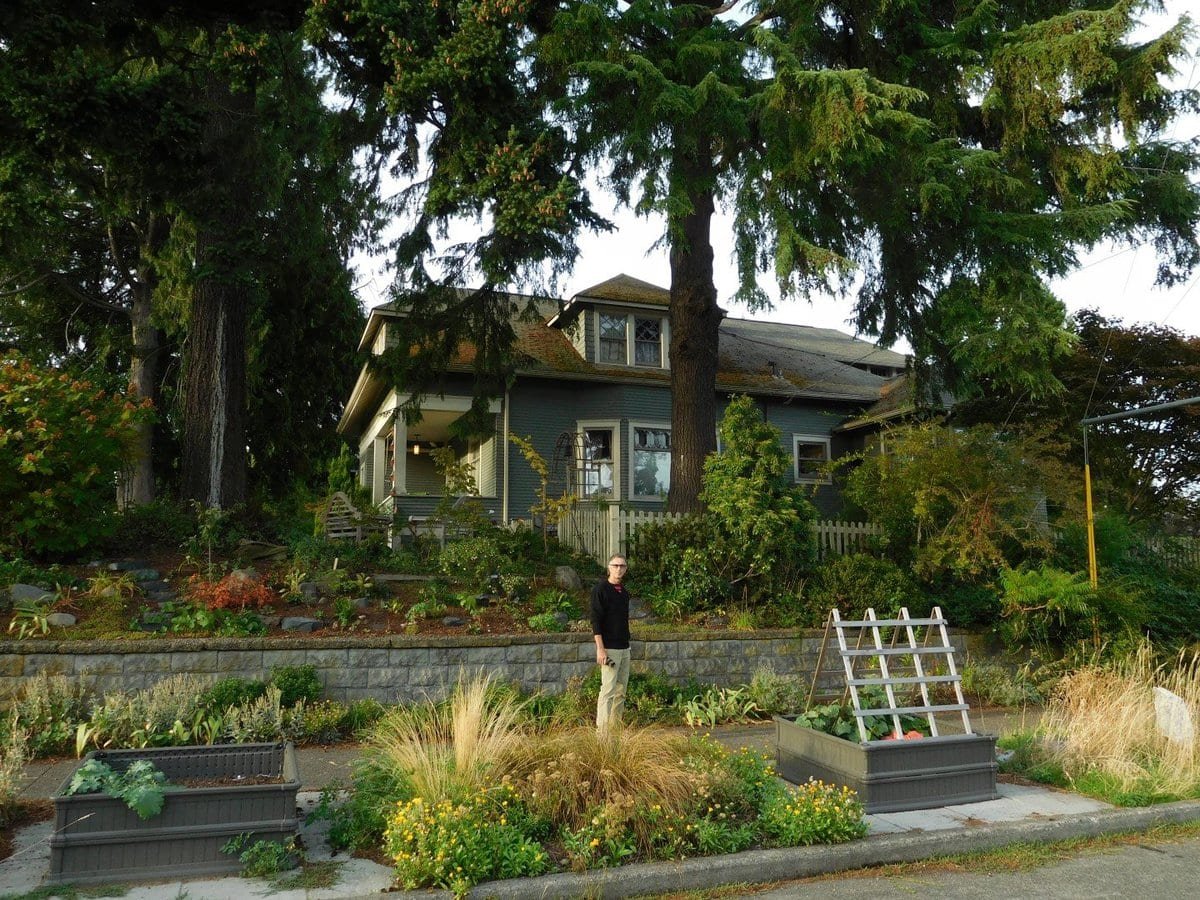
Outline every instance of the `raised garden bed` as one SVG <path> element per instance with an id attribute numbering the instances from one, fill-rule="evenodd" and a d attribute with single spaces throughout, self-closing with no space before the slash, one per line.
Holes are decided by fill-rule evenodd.
<path id="1" fill-rule="evenodd" d="M 796 724 L 795 717 L 776 717 L 777 770 L 782 777 L 799 785 L 812 778 L 849 787 L 856 791 L 867 813 L 897 812 L 997 799 L 996 784 L 995 735 L 947 735 L 910 740 L 854 742 Z"/>
<path id="2" fill-rule="evenodd" d="M 54 797 L 56 825 L 51 840 L 51 883 L 89 883 L 229 873 L 238 871 L 241 865 L 235 855 L 223 853 L 220 848 L 238 834 L 250 834 L 250 840 L 289 841 L 299 830 L 296 801 L 300 785 L 293 745 L 273 743 L 95 751 L 82 760 L 100 759 L 119 772 L 137 760 L 148 760 L 167 776 L 169 782 L 162 813 L 144 821 L 120 799 L 97 793 L 66 796 L 69 777 Z M 212 787 L 182 787 L 176 783 L 189 780 L 216 782 Z M 236 784 L 240 776 L 249 783 Z M 261 783 L 264 776 L 275 782 Z"/>

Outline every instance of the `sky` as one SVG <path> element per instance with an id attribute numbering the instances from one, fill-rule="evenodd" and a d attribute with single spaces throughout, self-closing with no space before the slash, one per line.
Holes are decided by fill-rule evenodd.
<path id="1" fill-rule="evenodd" d="M 1120 319 L 1127 325 L 1136 323 L 1167 326 L 1187 334 L 1200 336 L 1200 269 L 1176 287 L 1155 287 L 1156 256 L 1152 247 L 1124 248 L 1106 244 L 1081 257 L 1080 267 L 1070 276 L 1053 282 L 1051 286 L 1070 312 L 1095 307 L 1104 317 Z M 593 192 L 599 211 L 617 225 L 613 233 L 579 236 L 580 258 L 569 276 L 560 283 L 560 295 L 567 299 L 580 291 L 622 273 L 665 287 L 670 283 L 667 250 L 653 248 L 663 232 L 662 220 L 638 217 L 627 210 L 616 208 L 601 192 Z M 773 308 L 752 313 L 731 301 L 737 285 L 729 220 L 718 217 L 713 223 L 714 271 L 719 301 L 729 316 L 832 328 L 851 333 L 852 298 L 817 295 L 807 299 L 774 304 Z M 367 308 L 386 301 L 388 280 L 379 260 L 359 259 L 355 264 L 359 277 L 356 290 Z M 1164 13 L 1148 17 L 1138 39 L 1160 32 L 1190 10 L 1195 0 L 1166 0 Z M 1182 62 L 1172 86 L 1196 88 L 1200 83 L 1200 66 L 1195 55 Z M 1200 116 L 1193 115 L 1177 119 L 1169 136 L 1179 141 L 1200 136 Z M 773 298 L 777 296 L 770 276 L 760 276 L 760 284 Z M 893 348 L 904 353 L 909 348 L 901 343 Z"/>

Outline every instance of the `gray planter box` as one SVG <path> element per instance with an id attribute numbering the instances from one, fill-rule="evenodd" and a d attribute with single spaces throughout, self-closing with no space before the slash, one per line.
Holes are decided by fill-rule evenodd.
<path id="1" fill-rule="evenodd" d="M 100 759 L 119 771 L 140 758 L 151 762 L 173 782 L 188 779 L 212 780 L 261 775 L 283 779 L 279 783 L 168 789 L 161 814 L 143 821 L 119 799 L 100 794 L 64 795 L 69 777 L 55 797 L 55 829 L 51 841 L 50 883 L 89 883 L 229 873 L 241 868 L 236 856 L 220 852 L 223 845 L 234 836 L 247 832 L 256 840 L 287 841 L 299 832 L 296 799 L 300 784 L 292 743 L 177 747 L 134 750 L 94 751 L 84 759 Z"/>
<path id="2" fill-rule="evenodd" d="M 800 785 L 812 778 L 849 787 L 856 791 L 867 813 L 892 812 L 945 806 L 996 799 L 995 778 L 997 767 L 995 756 L 995 735 L 952 735 L 909 740 L 860 743 L 829 735 L 795 723 L 795 717 L 776 717 L 777 770 L 783 778 Z"/>

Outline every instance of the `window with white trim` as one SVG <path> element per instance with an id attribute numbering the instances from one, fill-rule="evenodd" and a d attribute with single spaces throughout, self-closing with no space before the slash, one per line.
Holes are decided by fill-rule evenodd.
<path id="1" fill-rule="evenodd" d="M 579 496 L 586 499 L 615 499 L 614 488 L 615 458 L 614 454 L 615 442 L 615 432 L 613 428 L 583 428 L 582 457 L 580 468 Z"/>
<path id="2" fill-rule="evenodd" d="M 627 320 L 625 316 L 617 316 L 599 313 L 599 363 L 627 364 Z"/>
<path id="3" fill-rule="evenodd" d="M 794 477 L 796 482 L 820 484 L 829 484 L 832 480 L 830 475 L 824 468 L 831 458 L 830 438 L 826 437 L 807 435 L 794 435 Z"/>
<path id="4" fill-rule="evenodd" d="M 640 426 L 634 425 L 632 429 L 632 499 L 664 499 L 670 490 L 671 454 L 671 432 L 669 428 Z"/>
<path id="5" fill-rule="evenodd" d="M 639 366 L 662 367 L 663 353 L 662 341 L 663 331 L 661 318 L 650 318 L 634 317 L 634 342 L 635 354 L 634 363 Z"/>

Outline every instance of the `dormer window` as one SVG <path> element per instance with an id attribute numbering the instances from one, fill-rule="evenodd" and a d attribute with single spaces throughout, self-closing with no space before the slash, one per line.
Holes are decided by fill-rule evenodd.
<path id="1" fill-rule="evenodd" d="M 627 317 L 600 313 L 599 318 L 599 362 L 623 365 L 627 364 Z"/>
<path id="2" fill-rule="evenodd" d="M 635 364 L 641 366 L 651 366 L 661 368 L 663 355 L 662 348 L 662 320 L 658 318 L 647 318 L 635 317 L 634 322 L 635 346 Z"/>
<path id="3" fill-rule="evenodd" d="M 598 340 L 596 360 L 599 365 L 614 365 L 660 369 L 665 367 L 667 354 L 667 326 L 665 317 L 653 315 L 624 314 L 597 311 L 596 315 Z"/>

